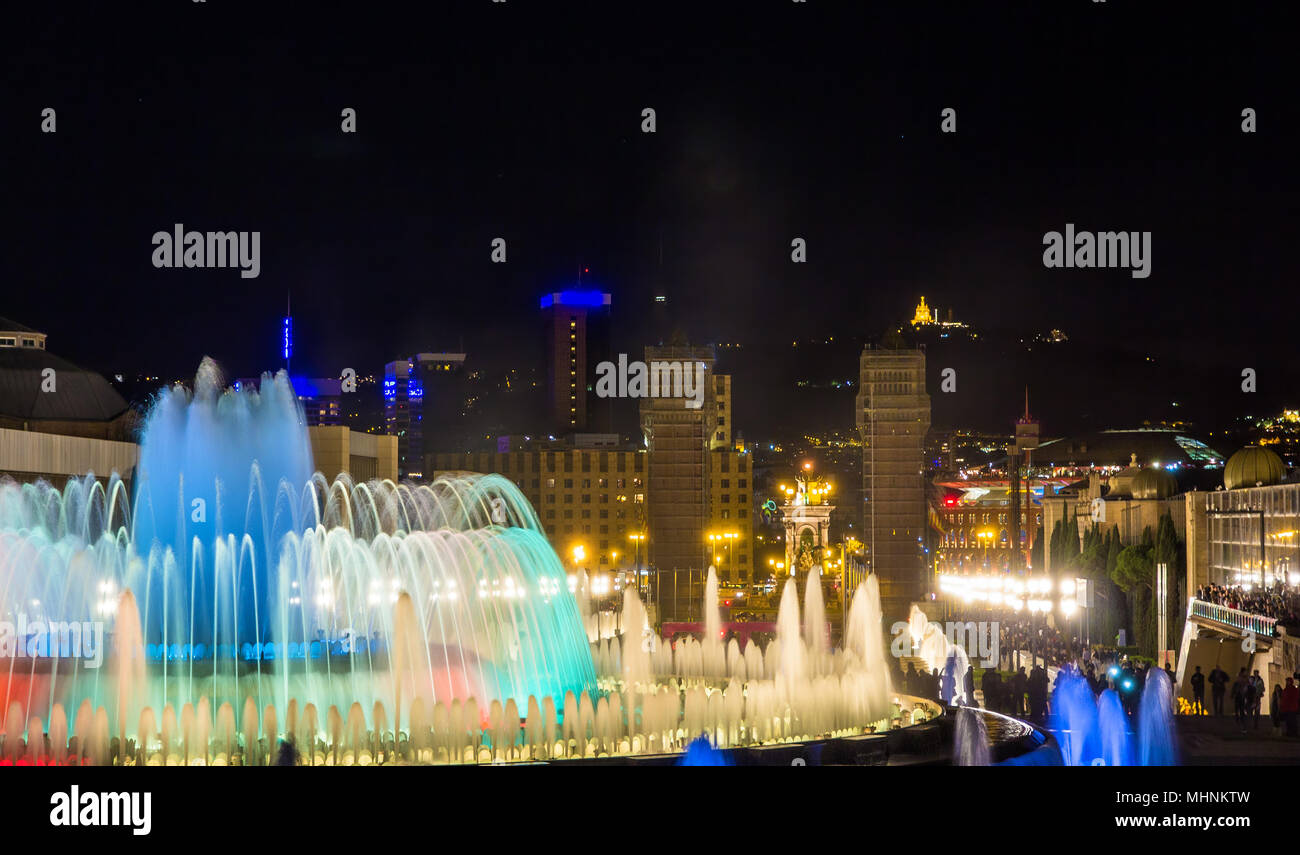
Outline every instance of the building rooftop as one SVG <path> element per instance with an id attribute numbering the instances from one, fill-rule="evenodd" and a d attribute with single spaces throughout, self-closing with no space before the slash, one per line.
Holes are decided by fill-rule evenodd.
<path id="1" fill-rule="evenodd" d="M 44 334 L 39 331 L 4 317 L 0 317 L 0 332 L 11 332 L 33 334 Z"/>
<path id="2" fill-rule="evenodd" d="M 1127 430 L 1108 430 L 1042 442 L 1034 454 L 1035 465 L 1106 467 L 1123 467 L 1129 465 L 1133 454 L 1139 466 L 1163 465 L 1192 466 L 1222 465 L 1225 459 L 1223 455 L 1200 440 L 1179 431 L 1166 429 L 1131 429 Z"/>
<path id="3" fill-rule="evenodd" d="M 42 349 L 28 348 L 0 348 L 0 416 L 24 420 L 75 421 L 110 421 L 128 410 L 128 404 L 103 377 Z M 46 369 L 54 369 L 55 392 L 43 392 Z"/>
<path id="4" fill-rule="evenodd" d="M 612 295 L 598 290 L 584 290 L 572 289 L 543 295 L 540 301 L 540 307 L 544 309 L 556 306 L 576 308 L 597 308 L 611 305 Z"/>

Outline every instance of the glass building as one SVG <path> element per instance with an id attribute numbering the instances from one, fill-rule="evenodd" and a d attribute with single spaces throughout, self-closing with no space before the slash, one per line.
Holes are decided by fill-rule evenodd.
<path id="1" fill-rule="evenodd" d="M 1206 524 L 1209 546 L 1209 582 L 1220 585 L 1271 586 L 1282 583 L 1294 586 L 1300 581 L 1300 504 L 1300 483 L 1288 483 L 1271 486 L 1245 487 L 1210 493 L 1206 497 Z"/>

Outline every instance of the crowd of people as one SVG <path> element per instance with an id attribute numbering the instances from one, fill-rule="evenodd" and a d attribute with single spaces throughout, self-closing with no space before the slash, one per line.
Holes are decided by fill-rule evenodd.
<path id="1" fill-rule="evenodd" d="M 1015 651 L 1025 651 L 1034 657 L 1046 660 L 1047 664 L 1058 667 L 1078 659 L 1083 655 L 1084 646 L 1076 636 L 1068 639 L 1055 628 L 1023 620 L 1019 621 L 1000 621 L 999 626 L 999 646 L 1004 662 L 1010 666 Z"/>
<path id="2" fill-rule="evenodd" d="M 974 665 L 967 669 L 960 687 L 954 685 L 956 679 L 943 670 L 934 669 L 928 673 L 922 669 L 916 669 L 909 663 L 894 675 L 895 684 L 906 693 L 945 703 L 964 696 L 966 704 L 975 704 L 977 683 L 983 708 L 1044 723 L 1051 710 L 1051 698 L 1064 673 L 1075 671 L 1086 680 L 1095 696 L 1108 689 L 1115 689 L 1129 714 L 1133 714 L 1152 667 L 1115 654 L 1086 649 L 1078 658 L 1066 658 L 1054 664 L 1059 668 L 1054 684 L 1043 661 L 1039 659 L 1030 664 L 1018 665 L 1007 675 L 995 668 L 984 669 L 977 680 Z M 1167 663 L 1164 669 L 1172 682 L 1175 677 Z"/>
<path id="3" fill-rule="evenodd" d="M 1288 627 L 1300 627 L 1300 593 L 1279 584 L 1270 588 L 1246 589 L 1239 586 L 1226 586 L 1210 584 L 1197 589 L 1197 598 L 1206 602 L 1275 619 L 1281 624 Z"/>
<path id="4" fill-rule="evenodd" d="M 1191 713 L 1195 715 L 1208 715 L 1211 709 L 1205 706 L 1205 693 L 1207 682 L 1210 686 L 1213 715 L 1219 718 L 1225 716 L 1225 702 L 1230 690 L 1232 698 L 1234 718 L 1244 734 L 1252 724 L 1254 730 L 1258 730 L 1264 705 L 1265 683 L 1258 669 L 1249 675 L 1246 668 L 1240 668 L 1235 679 L 1216 665 L 1207 676 L 1199 665 L 1189 679 L 1193 694 Z M 1268 715 L 1275 732 L 1281 732 L 1284 727 L 1287 737 L 1300 737 L 1300 671 L 1285 679 L 1285 687 L 1275 682 L 1268 704 Z"/>

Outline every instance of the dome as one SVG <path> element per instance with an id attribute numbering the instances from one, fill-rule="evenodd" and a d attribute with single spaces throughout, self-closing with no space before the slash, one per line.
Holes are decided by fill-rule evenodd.
<path id="1" fill-rule="evenodd" d="M 1248 446 L 1236 452 L 1227 462 L 1224 471 L 1224 487 L 1229 490 L 1242 487 L 1267 486 L 1279 483 L 1284 479 L 1285 467 L 1278 455 L 1268 449 L 1257 446 Z"/>
<path id="2" fill-rule="evenodd" d="M 1137 462 L 1137 453 L 1130 453 L 1130 466 L 1112 476 L 1109 481 L 1109 496 L 1115 498 L 1124 498 L 1132 496 L 1132 485 L 1135 478 L 1143 471 Z"/>
<path id="3" fill-rule="evenodd" d="M 1155 468 L 1148 468 L 1140 471 L 1133 479 L 1131 483 L 1131 496 L 1135 499 L 1165 499 L 1177 493 L 1177 482 L 1173 475 L 1166 470 Z"/>
<path id="4" fill-rule="evenodd" d="M 84 369 L 41 348 L 31 347 L 2 347 L 0 351 L 0 422 L 9 419 L 25 422 L 60 421 L 109 421 L 122 415 L 127 409 L 127 403 L 101 375 Z M 55 382 L 52 391 L 42 391 L 48 378 Z"/>

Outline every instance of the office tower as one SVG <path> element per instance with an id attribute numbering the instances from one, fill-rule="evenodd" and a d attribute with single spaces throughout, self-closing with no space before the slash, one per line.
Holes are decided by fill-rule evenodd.
<path id="1" fill-rule="evenodd" d="M 398 436 L 398 472 L 401 479 L 421 480 L 423 476 L 426 428 L 430 429 L 431 436 L 440 438 L 446 427 L 447 421 L 460 413 L 461 401 L 457 400 L 455 391 L 466 357 L 465 353 L 419 353 L 405 360 L 397 360 L 386 365 L 383 386 L 386 433 Z"/>
<path id="2" fill-rule="evenodd" d="M 595 364 L 607 357 L 608 323 L 612 295 L 592 290 L 569 290 L 545 295 L 540 299 L 545 328 L 548 406 L 551 427 L 558 434 L 587 431 L 589 424 L 590 413 L 589 388 L 593 381 Z"/>
<path id="3" fill-rule="evenodd" d="M 705 566 L 706 530 L 709 521 L 708 492 L 709 446 L 716 427 L 716 405 L 712 372 L 715 356 L 712 347 L 683 346 L 646 347 L 645 360 L 653 374 L 659 364 L 704 365 L 705 392 L 702 407 L 690 408 L 683 397 L 668 397 L 663 387 L 659 397 L 642 397 L 640 405 L 642 428 L 649 455 L 648 488 L 648 508 L 651 533 L 649 551 L 651 561 L 662 572 L 691 569 L 700 570 Z"/>
<path id="4" fill-rule="evenodd" d="M 930 422 L 930 400 L 926 390 L 924 350 L 875 348 L 869 345 L 861 352 L 859 392 L 856 399 L 856 421 L 863 447 L 863 531 L 870 564 L 880 581 L 884 613 L 887 619 L 905 619 L 910 603 L 921 598 L 926 589 L 926 564 L 923 551 L 927 511 L 924 445 Z"/>

